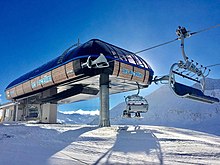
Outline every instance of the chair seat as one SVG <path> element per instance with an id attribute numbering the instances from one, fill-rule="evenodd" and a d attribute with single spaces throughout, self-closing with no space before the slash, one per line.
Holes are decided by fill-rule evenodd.
<path id="1" fill-rule="evenodd" d="M 192 99 L 204 102 L 211 103 L 219 102 L 219 99 L 217 98 L 205 95 L 204 94 L 201 90 L 181 84 L 177 82 L 175 82 L 173 89 L 175 93 L 179 96 Z"/>

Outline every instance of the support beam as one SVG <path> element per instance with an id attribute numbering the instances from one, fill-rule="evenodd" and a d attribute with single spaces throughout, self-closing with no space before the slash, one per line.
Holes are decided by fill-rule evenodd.
<path id="1" fill-rule="evenodd" d="M 18 106 L 20 105 L 16 104 L 15 107 L 15 117 L 14 121 L 18 121 Z"/>
<path id="2" fill-rule="evenodd" d="M 100 118 L 100 121 L 99 126 L 102 127 L 110 127 L 109 110 L 109 75 L 104 73 L 100 74 L 100 116 L 99 114 Z"/>

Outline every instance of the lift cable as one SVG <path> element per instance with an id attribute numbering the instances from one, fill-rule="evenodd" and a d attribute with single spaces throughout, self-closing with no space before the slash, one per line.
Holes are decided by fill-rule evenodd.
<path id="1" fill-rule="evenodd" d="M 177 40 L 179 40 L 179 38 L 176 38 L 176 39 L 165 42 L 151 47 L 145 49 L 135 52 L 135 54 L 137 54 L 150 50 L 164 45 L 169 44 L 176 41 Z M 200 30 L 195 32 L 189 33 L 190 35 L 191 36 L 195 34 L 201 33 L 207 31 L 211 30 L 212 29 L 216 28 L 220 26 L 220 24 L 216 24 L 218 25 L 213 26 L 203 29 Z"/>
<path id="2" fill-rule="evenodd" d="M 179 39 L 177 37 L 176 39 L 162 43 L 148 48 L 135 52 L 134 54 L 137 54 L 150 50 L 164 45 L 169 44 L 176 41 L 177 40 Z"/>
<path id="3" fill-rule="evenodd" d="M 134 53 L 131 54 L 138 54 L 152 49 L 157 48 L 161 46 L 163 46 L 171 43 L 181 39 L 182 38 L 178 37 L 174 39 L 160 44 L 152 46 L 153 47 L 149 47 L 142 50 L 138 51 Z M 220 26 L 220 24 L 216 24 L 218 25 L 213 26 L 203 29 L 200 30 L 195 32 L 189 33 L 187 34 L 189 35 L 184 36 L 185 38 L 188 37 L 192 36 L 192 35 L 200 33 L 211 30 L 212 29 L 216 28 Z M 79 41 L 78 39 L 78 44 L 75 44 L 65 51 L 64 54 L 68 52 L 73 46 L 79 46 Z M 116 58 L 112 60 L 108 61 L 109 63 L 114 61 L 117 60 L 122 59 L 119 57 L 117 58 Z M 127 56 L 132 55 L 130 54 L 126 54 L 128 55 L 124 55 Z M 188 32 L 190 31 L 186 31 L 186 33 Z M 181 28 L 180 25 L 179 28 Z M 203 68 L 202 66 L 201 68 Z"/>
<path id="4" fill-rule="evenodd" d="M 198 34 L 199 33 L 211 30 L 212 29 L 216 28 L 220 26 L 220 24 L 218 24 L 213 26 L 200 30 L 199 31 L 190 33 L 190 35 Z"/>
<path id="5" fill-rule="evenodd" d="M 133 54 L 137 54 L 150 50 L 164 45 L 169 44 L 176 41 L 177 40 L 179 39 L 177 37 L 176 39 L 165 42 L 151 47 L 145 49 L 132 53 Z M 119 58 L 116 58 L 108 62 L 111 63 L 109 62 L 114 62 L 116 60 L 120 60 L 120 56 Z M 124 55 L 127 56 L 132 55 L 130 54 L 126 54 L 128 55 Z"/>
<path id="6" fill-rule="evenodd" d="M 203 68 L 208 68 L 218 66 L 220 65 L 220 62 L 219 64 L 215 64 L 202 67 Z"/>

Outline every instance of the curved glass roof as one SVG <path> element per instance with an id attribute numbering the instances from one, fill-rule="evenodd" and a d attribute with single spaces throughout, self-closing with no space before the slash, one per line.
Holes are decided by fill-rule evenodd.
<path id="1" fill-rule="evenodd" d="M 109 60 L 114 59 L 120 61 L 136 65 L 139 67 L 148 68 L 153 74 L 153 72 L 149 65 L 140 57 L 131 52 L 118 47 L 100 40 L 98 39 L 93 39 L 79 46 L 74 48 L 68 49 L 60 56 L 37 68 L 27 73 L 10 83 L 6 88 L 7 89 L 12 88 L 12 87 L 29 80 L 34 78 L 53 69 L 71 61 L 81 58 L 85 58 L 89 56 L 99 56 L 101 52 L 103 54 L 104 54 L 108 61 Z"/>

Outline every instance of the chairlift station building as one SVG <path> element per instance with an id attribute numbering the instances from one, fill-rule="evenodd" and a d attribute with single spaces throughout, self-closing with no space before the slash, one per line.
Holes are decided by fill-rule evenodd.
<path id="1" fill-rule="evenodd" d="M 141 88 L 144 88 L 151 84 L 154 72 L 145 60 L 131 52 L 97 39 L 93 39 L 77 47 L 68 49 L 60 56 L 37 68 L 12 81 L 6 88 L 5 92 L 7 99 L 12 101 L 12 103 L 3 105 L 0 108 L 2 111 L 2 120 L 19 121 L 23 121 L 31 119 L 36 119 L 44 123 L 56 123 L 57 104 L 64 104 L 79 101 L 86 100 L 97 97 L 100 97 L 100 126 L 110 126 L 109 115 L 109 94 L 112 94 L 129 91 L 137 89 L 137 82 Z"/>

